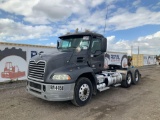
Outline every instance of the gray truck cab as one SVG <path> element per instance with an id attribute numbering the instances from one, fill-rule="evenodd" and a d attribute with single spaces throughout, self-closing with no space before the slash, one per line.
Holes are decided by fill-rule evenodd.
<path id="1" fill-rule="evenodd" d="M 102 91 L 108 89 L 110 85 L 122 82 L 124 86 L 128 87 L 124 82 L 128 76 L 129 71 L 130 71 L 131 75 L 129 77 L 132 79 L 134 79 L 132 75 L 137 69 L 125 71 L 126 72 L 123 76 L 122 73 L 116 73 L 111 70 L 108 72 L 103 72 L 107 70 L 104 67 L 104 58 L 107 47 L 107 42 L 106 38 L 99 34 L 90 32 L 84 32 L 82 33 L 76 33 L 64 35 L 59 37 L 59 39 L 57 43 L 57 47 L 58 51 L 54 53 L 48 54 L 40 54 L 34 57 L 30 60 L 28 68 L 28 72 L 27 91 L 31 94 L 40 98 L 50 101 L 62 101 L 71 100 L 74 105 L 78 106 L 82 106 L 86 104 L 91 98 L 92 94 L 96 94 L 98 90 Z M 138 81 L 139 79 L 139 70 L 138 73 Z"/>

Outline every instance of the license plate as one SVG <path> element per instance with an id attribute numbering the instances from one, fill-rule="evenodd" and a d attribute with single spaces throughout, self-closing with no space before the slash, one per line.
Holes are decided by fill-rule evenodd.
<path id="1" fill-rule="evenodd" d="M 53 90 L 62 91 L 65 89 L 63 87 L 65 86 L 61 85 L 51 85 L 51 89 Z"/>

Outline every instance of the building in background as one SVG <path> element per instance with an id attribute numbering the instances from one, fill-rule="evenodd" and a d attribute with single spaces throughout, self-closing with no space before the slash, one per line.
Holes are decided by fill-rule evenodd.
<path id="1" fill-rule="evenodd" d="M 132 65 L 134 66 L 138 66 L 151 65 L 155 65 L 156 63 L 156 55 L 152 55 L 140 54 L 132 54 Z"/>
<path id="2" fill-rule="evenodd" d="M 104 67 L 107 68 L 107 65 L 119 65 L 123 68 L 127 68 L 128 66 L 128 60 L 127 53 L 121 52 L 114 52 L 108 51 L 105 55 L 105 63 Z"/>
<path id="3" fill-rule="evenodd" d="M 24 44 L 20 44 L 10 43 L 0 42 L 0 82 L 2 82 L 14 80 L 23 80 L 27 79 L 28 65 L 30 59 L 36 55 L 40 53 L 39 52 L 49 53 L 53 52 L 52 53 L 57 51 L 56 48 L 49 46 L 32 45 Z"/>

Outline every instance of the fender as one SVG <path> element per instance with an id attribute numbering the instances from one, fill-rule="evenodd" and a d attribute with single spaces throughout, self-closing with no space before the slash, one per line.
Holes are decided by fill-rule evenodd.
<path id="1" fill-rule="evenodd" d="M 56 83 L 61 84 L 61 83 L 65 84 L 63 83 L 67 84 L 71 83 L 75 83 L 80 76 L 86 73 L 89 73 L 93 75 L 91 76 L 95 79 L 93 79 L 94 83 L 97 83 L 97 80 L 93 71 L 92 68 L 91 68 L 87 65 L 83 65 L 79 66 L 81 65 L 78 66 L 74 64 L 75 65 L 70 65 L 59 68 L 52 71 L 50 73 L 45 81 L 45 82 L 50 83 Z M 70 75 L 71 79 L 72 80 L 61 80 L 63 81 L 59 80 L 52 80 L 51 77 L 53 74 L 65 74 Z"/>

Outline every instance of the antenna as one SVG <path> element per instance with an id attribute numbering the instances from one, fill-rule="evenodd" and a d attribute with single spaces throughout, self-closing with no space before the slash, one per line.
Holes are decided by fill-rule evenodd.
<path id="1" fill-rule="evenodd" d="M 106 24 L 106 20 L 108 16 L 108 4 L 107 6 L 107 13 L 105 17 L 105 22 L 104 33 L 105 35 Z"/>

